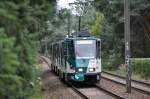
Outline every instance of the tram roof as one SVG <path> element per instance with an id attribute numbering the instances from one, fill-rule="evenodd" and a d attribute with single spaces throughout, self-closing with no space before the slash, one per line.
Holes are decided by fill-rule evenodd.
<path id="1" fill-rule="evenodd" d="M 71 37 L 67 38 L 64 38 L 66 39 L 53 43 L 52 42 L 52 46 L 54 44 L 59 44 L 66 41 L 77 40 L 99 40 L 100 42 L 100 39 L 93 37 Z"/>
<path id="2" fill-rule="evenodd" d="M 87 39 L 92 40 L 96 40 L 98 38 L 92 37 L 70 37 L 65 39 L 66 40 L 89 40 Z"/>

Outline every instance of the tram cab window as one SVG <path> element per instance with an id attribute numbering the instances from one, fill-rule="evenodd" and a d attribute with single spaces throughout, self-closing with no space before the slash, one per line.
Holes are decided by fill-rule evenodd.
<path id="1" fill-rule="evenodd" d="M 75 51 L 76 57 L 77 59 L 84 58 L 95 58 L 96 54 L 96 44 L 95 40 L 77 40 L 75 43 Z"/>

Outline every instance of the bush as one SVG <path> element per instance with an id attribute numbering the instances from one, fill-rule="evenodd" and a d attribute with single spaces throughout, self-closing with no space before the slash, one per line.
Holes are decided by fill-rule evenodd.
<path id="1" fill-rule="evenodd" d="M 133 58 L 135 59 L 131 59 L 131 62 L 132 72 L 136 74 L 139 74 L 143 77 L 148 78 L 150 77 L 150 58 Z"/>
<path id="2" fill-rule="evenodd" d="M 22 86 L 22 79 L 19 77 L 15 75 L 11 75 L 5 74 L 1 75 L 3 74 L 0 74 L 0 88 L 1 86 L 0 91 L 1 92 L 0 95 L 1 99 L 19 99 L 20 98 L 22 93 L 22 88 L 21 90 Z M 6 86 L 8 87 L 3 87 Z"/>
<path id="3" fill-rule="evenodd" d="M 102 63 L 103 69 L 108 70 L 114 70 L 118 69 L 118 67 L 122 64 L 123 60 L 121 57 L 121 54 L 114 53 L 106 57 L 102 57 Z M 106 55 L 106 54 L 105 53 L 105 55 Z"/>
<path id="4" fill-rule="evenodd" d="M 21 77 L 20 77 L 16 74 L 17 68 L 18 68 L 20 64 L 17 58 L 17 55 L 15 54 L 15 50 L 14 46 L 15 40 L 13 37 L 9 37 L 4 33 L 4 29 L 2 28 L 0 28 L 0 98 L 3 99 L 18 99 L 21 95 L 21 91 L 22 83 L 23 81 Z"/>
<path id="5" fill-rule="evenodd" d="M 26 50 L 30 56 L 22 54 L 24 57 L 22 58 L 21 59 L 17 53 L 20 51 L 20 52 L 23 50 L 19 50 L 15 47 L 14 47 L 16 39 L 13 37 L 8 37 L 5 32 L 3 28 L 0 28 L 0 99 L 20 99 L 27 98 L 30 94 L 33 88 L 30 86 L 30 82 L 34 82 L 36 74 L 35 68 L 36 67 L 32 65 L 35 63 L 33 57 L 34 54 L 32 53 L 30 49 Z M 26 47 L 25 47 L 26 49 L 28 48 Z M 32 56 L 31 58 L 31 54 Z"/>

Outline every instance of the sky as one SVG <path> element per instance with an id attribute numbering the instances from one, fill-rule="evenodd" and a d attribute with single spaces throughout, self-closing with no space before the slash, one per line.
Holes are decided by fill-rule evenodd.
<path id="1" fill-rule="evenodd" d="M 58 0 L 58 4 L 56 4 L 60 7 L 58 8 L 69 8 L 69 3 L 72 3 L 77 0 Z"/>

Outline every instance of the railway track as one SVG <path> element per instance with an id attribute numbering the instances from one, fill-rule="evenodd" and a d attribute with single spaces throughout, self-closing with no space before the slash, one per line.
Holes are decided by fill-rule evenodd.
<path id="1" fill-rule="evenodd" d="M 100 86 L 99 84 L 95 84 L 95 85 L 98 89 L 102 90 L 107 93 L 114 97 L 114 98 L 119 99 L 125 99 L 125 98 L 114 93 L 101 87 Z"/>
<path id="2" fill-rule="evenodd" d="M 73 92 L 74 91 L 80 96 L 84 99 L 92 99 L 86 95 L 80 91 L 78 91 L 80 90 L 72 85 L 73 84 L 67 83 L 68 86 L 72 88 Z"/>
<path id="3" fill-rule="evenodd" d="M 113 93 L 103 88 L 102 88 L 98 85 L 97 84 L 92 86 L 93 87 L 86 87 L 78 88 L 71 84 L 72 83 L 62 82 L 68 86 L 76 93 L 82 98 L 85 99 L 124 99 L 124 98 Z M 49 63 L 47 61 L 45 57 L 41 56 L 40 58 L 49 65 Z"/>
<path id="4" fill-rule="evenodd" d="M 150 84 L 148 83 L 143 82 L 135 80 L 132 80 L 131 85 L 131 87 L 135 90 L 139 91 L 143 93 L 150 94 Z M 123 85 L 124 87 L 126 83 L 125 78 L 126 77 L 124 77 L 117 75 L 107 72 L 104 72 L 103 70 L 102 75 L 102 79 L 104 79 L 117 83 Z"/>
<path id="5" fill-rule="evenodd" d="M 118 95 L 118 93 L 113 93 L 113 90 L 112 92 L 106 88 L 105 90 L 104 87 L 99 85 L 100 84 L 97 84 L 91 87 L 81 87 L 81 88 L 71 85 L 69 85 L 73 93 L 77 93 L 75 94 L 81 98 L 86 99 L 122 99 L 126 98 L 124 96 L 120 94 L 121 96 Z M 113 75 L 114 77 L 111 76 L 111 73 L 109 77 L 107 73 L 107 77 L 104 77 L 104 71 L 102 74 L 102 79 L 106 79 L 112 82 L 112 81 L 116 83 L 120 84 L 124 86 L 125 85 L 125 81 L 122 80 L 119 80 L 118 81 L 119 77 L 118 77 L 116 82 L 115 79 L 111 79 L 109 78 L 114 78 L 117 76 Z M 149 92 L 145 90 L 143 90 L 139 88 L 134 88 L 133 86 L 133 89 L 137 90 L 144 93 L 150 94 L 150 92 Z M 40 58 L 48 64 L 47 60 L 43 57 Z M 147 84 L 143 84 L 143 86 L 150 86 Z M 123 77 L 122 77 L 121 76 L 120 79 L 122 78 L 123 80 Z M 121 82 L 118 82 L 119 81 Z"/>
<path id="6" fill-rule="evenodd" d="M 70 87 L 78 94 L 84 99 L 125 99 L 123 97 L 119 96 L 118 95 L 111 92 L 101 87 L 97 84 L 96 84 L 91 87 L 92 86 L 88 87 L 78 87 L 80 88 L 73 86 L 75 85 L 69 84 Z"/>

